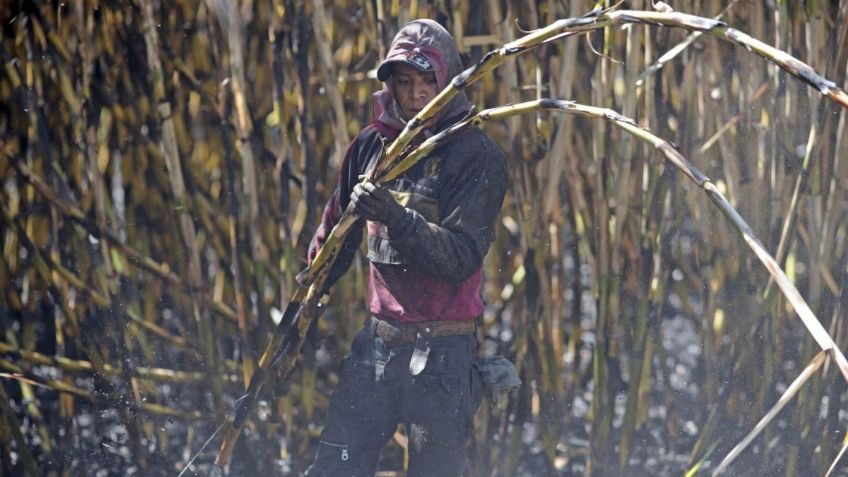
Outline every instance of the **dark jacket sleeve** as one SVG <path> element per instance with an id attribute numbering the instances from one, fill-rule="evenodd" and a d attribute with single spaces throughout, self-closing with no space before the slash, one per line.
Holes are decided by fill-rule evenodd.
<path id="1" fill-rule="evenodd" d="M 462 283 L 480 269 L 484 257 L 494 237 L 495 220 L 502 204 L 507 184 L 507 173 L 504 154 L 487 136 L 471 138 L 478 146 L 469 148 L 468 153 L 474 155 L 457 175 L 449 179 L 444 186 L 443 197 L 440 201 L 441 222 L 437 224 L 427 222 L 422 215 L 408 208 L 405 217 L 388 229 L 390 240 L 406 261 L 418 267 L 430 275 L 449 283 Z"/>
<path id="2" fill-rule="evenodd" d="M 363 159 L 362 143 L 360 135 L 352 141 L 345 154 L 341 167 L 337 187 L 327 203 L 323 211 L 321 222 L 310 243 L 308 251 L 308 263 L 311 264 L 320 249 L 324 244 L 333 228 L 339 221 L 349 203 L 352 190 L 358 181 Z M 358 221 L 350 230 L 330 271 L 325 287 L 325 292 L 343 276 L 350 266 L 361 241 L 363 225 L 362 221 Z"/>

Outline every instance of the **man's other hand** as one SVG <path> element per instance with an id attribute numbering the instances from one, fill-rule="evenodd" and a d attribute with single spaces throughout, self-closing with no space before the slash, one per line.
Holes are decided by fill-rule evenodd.
<path id="1" fill-rule="evenodd" d="M 355 186 L 351 195 L 351 202 L 353 203 L 355 212 L 360 216 L 368 220 L 382 223 L 390 228 L 397 224 L 404 216 L 406 212 L 404 207 L 400 205 L 386 189 L 378 187 L 370 182 L 363 182 Z"/>

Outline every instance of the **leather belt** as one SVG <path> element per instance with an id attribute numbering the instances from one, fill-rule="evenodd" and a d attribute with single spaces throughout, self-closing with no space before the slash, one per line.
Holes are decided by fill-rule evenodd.
<path id="1" fill-rule="evenodd" d="M 415 343 L 419 333 L 426 338 L 431 338 L 454 335 L 473 334 L 476 330 L 476 320 L 470 320 L 430 321 L 426 322 L 406 323 L 392 322 L 377 318 L 372 316 L 372 325 L 375 329 L 375 333 L 389 346 L 397 346 Z"/>

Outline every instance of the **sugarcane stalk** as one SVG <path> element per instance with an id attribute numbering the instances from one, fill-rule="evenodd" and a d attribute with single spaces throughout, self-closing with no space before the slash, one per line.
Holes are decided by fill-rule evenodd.
<path id="1" fill-rule="evenodd" d="M 297 48 L 295 52 L 295 56 L 300 97 L 297 118 L 299 124 L 300 148 L 299 160 L 301 169 L 304 175 L 304 181 L 302 189 L 305 200 L 306 217 L 303 223 L 305 228 L 312 226 L 317 202 L 317 163 L 314 140 L 314 126 L 312 118 L 312 100 L 308 51 L 312 40 L 306 14 L 306 5 L 300 5 L 296 15 L 289 15 L 290 22 L 296 25 L 297 37 Z"/>
<path id="2" fill-rule="evenodd" d="M 228 5 L 228 12 L 218 12 L 219 22 L 224 29 L 238 29 L 239 33 L 230 32 L 231 54 L 239 57 L 231 59 L 234 64 L 231 68 L 234 77 L 232 81 L 221 85 L 219 92 L 219 99 L 210 98 L 218 117 L 219 125 L 223 134 L 224 162 L 223 173 L 224 195 L 226 199 L 226 212 L 227 232 L 236 306 L 235 313 L 239 332 L 242 374 L 246 386 L 254 370 L 253 341 L 249 334 L 249 319 L 252 314 L 249 308 L 245 284 L 245 269 L 242 259 L 241 251 L 244 247 L 244 241 L 239 229 L 239 212 L 240 208 L 236 187 L 238 169 L 233 148 L 232 132 L 227 118 L 235 116 L 237 142 L 243 158 L 242 164 L 245 171 L 244 188 L 251 187 L 255 190 L 256 183 L 252 148 L 247 140 L 252 127 L 244 98 L 243 83 L 243 59 L 241 55 L 241 45 L 237 48 L 232 43 L 243 44 L 240 16 L 234 5 Z M 254 266 L 258 271 L 257 247 L 250 246 Z M 253 214 L 249 211 L 248 216 L 249 226 L 253 235 Z M 240 105 L 234 115 L 232 112 L 232 98 Z M 248 210 L 253 207 L 253 197 L 248 197 Z M 212 207 L 207 201 L 202 201 L 206 207 Z M 229 89 L 225 86 L 230 83 L 234 83 Z M 223 247 L 220 254 L 225 255 Z M 263 289 L 260 285 L 255 289 Z"/>
<path id="3" fill-rule="evenodd" d="M 253 133 L 253 124 L 246 97 L 247 83 L 245 76 L 246 68 L 244 58 L 245 47 L 244 32 L 245 26 L 239 10 L 239 2 L 227 2 L 228 28 L 227 30 L 231 69 L 231 76 L 230 87 L 233 98 L 237 139 L 236 143 L 242 160 L 242 168 L 243 190 L 248 202 L 248 229 L 250 233 L 251 256 L 255 262 L 260 259 L 262 245 L 259 227 L 259 204 L 255 154 L 250 142 L 250 137 Z"/>
<path id="4" fill-rule="evenodd" d="M 253 122 L 248 106 L 246 93 L 247 89 L 245 58 L 245 25 L 240 9 L 240 1 L 226 2 L 226 11 L 218 13 L 228 19 L 219 23 L 226 26 L 229 50 L 230 74 L 229 89 L 232 95 L 233 109 L 233 117 L 237 137 L 235 142 L 241 159 L 242 185 L 247 211 L 246 215 L 250 255 L 253 265 L 250 275 L 245 273 L 245 269 L 239 256 L 241 239 L 238 235 L 237 221 L 238 211 L 235 207 L 235 174 L 234 159 L 228 153 L 227 162 L 229 199 L 231 203 L 230 232 L 234 273 L 238 273 L 236 285 L 236 294 L 238 298 L 238 312 L 243 372 L 246 385 L 253 372 L 255 359 L 254 352 L 254 341 L 249 332 L 249 323 L 256 321 L 246 302 L 244 286 L 252 277 L 253 289 L 260 290 L 264 289 L 264 272 L 257 264 L 265 260 L 259 221 L 259 187 L 256 168 L 256 156 L 250 141 L 253 131 Z M 258 316 L 267 316 L 264 301 L 258 300 Z M 230 150 L 229 137 L 225 149 Z M 264 330 L 263 323 L 259 323 L 260 331 Z"/>
<path id="5" fill-rule="evenodd" d="M 333 113 L 332 129 L 336 156 L 340 162 L 349 142 L 349 136 L 347 130 L 347 116 L 345 112 L 343 99 L 339 88 L 338 75 L 334 67 L 334 59 L 330 48 L 329 28 L 324 0 L 313 0 L 313 28 L 324 86 L 328 96 Z"/>
<path id="6" fill-rule="evenodd" d="M 800 173 L 796 179 L 788 210 L 786 211 L 775 256 L 778 264 L 783 265 L 794 236 L 794 232 L 797 220 L 797 209 L 802 189 L 806 187 L 809 180 L 813 146 L 816 139 L 816 134 L 818 119 L 811 126 Z M 773 289 L 773 283 L 770 278 L 763 293 L 764 299 L 768 300 Z"/>
<path id="7" fill-rule="evenodd" d="M 733 448 L 729 454 L 723 459 L 711 475 L 714 477 L 722 473 L 733 461 L 774 418 L 795 395 L 800 389 L 803 384 L 812 377 L 817 370 L 825 363 L 826 359 L 829 355 L 827 350 L 822 350 L 817 354 L 794 381 L 789 386 L 781 396 L 778 401 L 739 444 Z"/>
<path id="8" fill-rule="evenodd" d="M 491 30 L 500 40 L 508 43 L 514 41 L 516 33 L 512 21 L 513 16 L 512 7 L 508 1 L 504 6 L 507 10 L 502 12 L 502 2 L 498 0 L 486 0 L 486 8 L 495 23 L 491 25 Z M 505 86 L 505 93 L 501 100 L 507 103 L 514 103 L 520 101 L 519 92 L 519 79 L 517 62 L 507 62 L 502 65 L 502 70 L 499 75 Z M 506 125 L 507 131 L 506 144 L 512 146 L 519 135 L 520 127 L 520 118 L 516 117 L 508 121 Z"/>
<path id="9" fill-rule="evenodd" d="M 848 440 L 844 440 L 843 444 L 839 452 L 836 457 L 833 461 L 826 474 L 825 473 L 825 477 L 830 477 L 833 473 L 837 466 L 837 465 L 845 453 L 848 448 Z"/>
<path id="10" fill-rule="evenodd" d="M 307 331 L 317 311 L 317 302 L 330 268 L 325 267 L 323 273 L 318 274 L 314 282 L 308 287 L 301 285 L 296 288 L 271 341 L 260 359 L 258 368 L 251 379 L 247 389 L 235 409 L 227 419 L 224 436 L 214 464 L 227 469 L 235 444 L 260 392 L 271 373 L 275 364 L 281 362 L 280 376 L 285 377 L 293 370 L 296 358 L 305 339 Z"/>
<path id="11" fill-rule="evenodd" d="M 198 354 L 197 350 L 191 345 L 188 342 L 184 337 L 175 335 L 166 329 L 150 321 L 144 319 L 134 310 L 127 308 L 126 310 L 127 316 L 134 324 L 153 334 L 155 336 L 184 351 L 195 354 Z"/>
<path id="12" fill-rule="evenodd" d="M 650 387 L 651 366 L 652 358 L 651 322 L 659 312 L 652 311 L 661 303 L 665 290 L 665 285 L 669 280 L 670 270 L 665 269 L 666 265 L 661 254 L 653 249 L 662 247 L 659 225 L 663 208 L 661 204 L 665 200 L 668 188 L 660 186 L 655 188 L 652 194 L 648 230 L 642 231 L 645 236 L 639 258 L 644 266 L 650 270 L 650 275 L 646 274 L 642 289 L 636 305 L 635 322 L 631 334 L 633 338 L 631 356 L 629 356 L 629 374 L 631 378 L 628 384 L 624 415 L 619 438 L 619 473 L 626 474 L 633 434 L 640 422 L 640 406 L 646 404 L 643 394 L 643 390 Z M 664 281 L 661 276 L 664 270 L 668 272 Z"/>
<path id="13" fill-rule="evenodd" d="M 613 271 L 613 253 L 616 248 L 611 236 L 611 203 L 607 198 L 612 191 L 612 179 L 603 173 L 595 173 L 585 179 L 597 198 L 590 203 L 590 209 L 595 217 L 597 226 L 586 233 L 596 245 L 597 251 L 588 262 L 591 267 L 593 282 L 590 288 L 595 304 L 590 313 L 597 338 L 592 350 L 591 373 L 593 386 L 590 408 L 589 443 L 590 457 L 587 463 L 587 475 L 598 476 L 614 473 L 612 436 L 613 416 L 608 410 L 614 407 L 614 396 L 612 366 L 616 364 L 615 347 L 614 332 L 618 319 L 615 300 L 617 296 L 617 278 Z M 611 104 L 610 99 L 614 92 L 609 54 L 614 39 L 612 29 L 605 26 L 601 31 L 603 40 L 600 63 L 592 75 L 595 85 L 591 90 L 591 99 L 594 104 L 601 105 Z M 598 171 L 608 170 L 613 147 L 609 140 L 609 129 L 606 124 L 597 121 L 591 125 L 591 165 Z"/>
<path id="14" fill-rule="evenodd" d="M 385 46 L 389 44 L 390 40 L 388 31 L 386 14 L 383 0 L 377 0 L 373 2 L 368 2 L 376 5 L 374 13 L 377 27 L 377 35 L 376 42 L 378 46 L 378 53 L 380 58 L 384 58 L 386 53 Z"/>
<path id="15" fill-rule="evenodd" d="M 794 236 L 798 214 L 799 197 L 802 190 L 806 190 L 811 177 L 811 157 L 819 155 L 814 153 L 815 142 L 835 141 L 836 135 L 833 129 L 838 119 L 834 106 L 822 104 L 817 109 L 810 130 L 800 173 L 797 178 L 788 210 L 784 214 L 784 219 L 777 251 L 775 257 L 778 263 L 783 267 Z M 842 20 L 843 30 L 834 56 L 828 66 L 828 71 L 844 72 L 848 61 L 848 26 L 845 22 L 848 18 L 844 10 L 837 20 Z M 827 216 L 838 213 L 831 200 L 836 191 L 830 190 L 829 206 L 825 208 Z M 770 279 L 763 294 L 766 300 L 770 296 L 773 289 L 773 283 Z M 819 176 L 823 182 L 831 180 L 832 174 L 823 172 Z M 827 187 L 817 184 L 823 192 Z M 833 243 L 826 239 L 821 243 Z M 831 220 L 824 220 L 826 225 Z M 824 152 L 820 149 L 816 152 Z"/>
<path id="16" fill-rule="evenodd" d="M 824 248 L 826 244 L 836 243 L 839 231 L 836 220 L 845 210 L 845 204 L 839 189 L 836 185 L 838 176 L 844 176 L 844 170 L 840 171 L 839 165 L 842 161 L 843 157 L 837 152 L 845 138 L 845 121 L 841 120 L 836 107 L 832 103 L 824 106 L 824 124 L 822 128 L 823 146 L 817 156 L 833 158 L 829 162 L 820 164 L 819 182 L 818 189 L 826 193 L 824 224 L 820 248 Z M 836 25 L 842 25 L 837 34 L 837 46 L 826 71 L 831 72 L 844 72 L 848 66 L 848 4 L 842 3 L 836 16 Z M 845 250 L 837 247 L 832 250 Z M 828 268 L 822 267 L 823 271 Z"/>
<path id="17" fill-rule="evenodd" d="M 284 119 L 286 110 L 284 86 L 286 85 L 284 70 L 285 41 L 284 27 L 287 11 L 283 0 L 273 0 L 273 12 L 269 29 L 269 41 L 271 45 L 270 60 L 273 79 L 273 103 L 274 143 L 278 144 L 278 148 L 274 173 L 274 182 L 279 192 L 278 205 L 279 209 L 278 226 L 278 235 L 282 248 L 280 268 L 277 272 L 281 277 L 280 295 L 284 300 L 288 295 L 288 291 L 294 282 L 295 273 L 299 271 L 294 252 L 294 239 L 290 222 L 290 207 L 291 195 L 290 180 L 292 176 L 291 146 L 288 139 L 287 126 Z"/>
<path id="18" fill-rule="evenodd" d="M 537 175 L 540 183 L 538 201 L 542 208 L 537 214 L 539 221 L 536 227 L 537 233 L 547 234 L 550 252 L 537 254 L 547 262 L 545 265 L 551 272 L 546 300 L 551 304 L 544 306 L 548 312 L 541 315 L 545 328 L 543 336 L 550 366 L 554 370 L 551 374 L 549 385 L 552 389 L 552 402 L 557 403 L 554 412 L 567 415 L 566 410 L 569 404 L 567 379 L 563 379 L 570 371 L 562 358 L 567 352 L 564 348 L 567 344 L 566 331 L 567 323 L 560 318 L 566 315 L 565 296 L 559 291 L 564 289 L 568 280 L 562 268 L 552 265 L 562 258 L 566 249 L 565 238 L 561 235 L 562 225 L 568 220 L 560 213 L 559 188 L 562 184 L 560 180 L 567 161 L 567 154 L 561 154 L 567 149 L 566 138 L 573 132 L 573 121 L 561 121 L 552 133 L 545 170 Z M 573 86 L 577 71 L 571 67 L 576 56 L 577 46 L 576 42 L 564 42 L 560 50 L 562 61 L 559 72 L 560 76 L 556 89 L 559 94 L 566 97 L 573 97 Z M 561 432 L 569 426 L 568 418 L 551 427 L 551 432 Z M 547 244 L 541 243 L 536 248 L 540 251 L 545 250 Z M 496 273 L 487 273 L 487 276 L 496 276 Z M 542 95 L 540 86 L 536 94 Z"/>

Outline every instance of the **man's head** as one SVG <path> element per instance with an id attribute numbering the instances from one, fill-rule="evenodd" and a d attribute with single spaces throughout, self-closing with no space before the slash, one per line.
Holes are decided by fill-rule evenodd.
<path id="1" fill-rule="evenodd" d="M 395 36 L 386 57 L 377 70 L 377 76 L 380 81 L 387 81 L 390 77 L 396 64 L 405 64 L 411 66 L 422 72 L 432 72 L 436 74 L 440 88 L 444 88 L 448 80 L 461 71 L 462 65 L 455 40 L 447 30 L 435 21 L 427 19 L 417 19 L 403 26 Z"/>
<path id="2" fill-rule="evenodd" d="M 457 46 L 453 37 L 441 25 L 431 20 L 424 19 L 413 21 L 404 26 L 394 38 L 388 54 L 377 70 L 378 80 L 385 82 L 395 100 L 402 120 L 407 121 L 413 117 L 446 86 L 451 78 L 461 72 L 462 65 Z M 471 107 L 461 91 L 448 106 L 443 109 L 439 117 L 451 117 L 459 111 L 466 111 Z"/>

